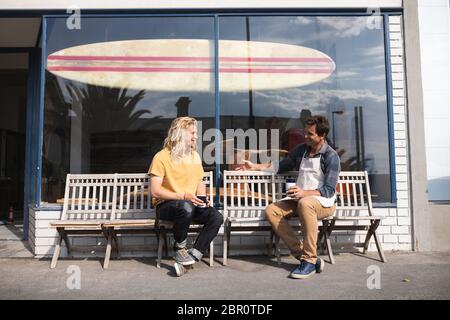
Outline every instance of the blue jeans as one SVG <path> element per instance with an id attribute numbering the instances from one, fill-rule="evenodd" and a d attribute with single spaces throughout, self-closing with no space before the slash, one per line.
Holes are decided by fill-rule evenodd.
<path id="1" fill-rule="evenodd" d="M 173 228 L 174 238 L 177 243 L 181 243 L 186 240 L 190 224 L 202 224 L 203 227 L 196 240 L 193 247 L 194 248 L 204 254 L 212 241 L 216 236 L 223 222 L 223 216 L 217 209 L 210 207 L 202 209 L 195 206 L 192 202 L 183 200 L 168 200 L 156 206 L 156 212 L 159 219 L 172 221 L 174 225 Z"/>

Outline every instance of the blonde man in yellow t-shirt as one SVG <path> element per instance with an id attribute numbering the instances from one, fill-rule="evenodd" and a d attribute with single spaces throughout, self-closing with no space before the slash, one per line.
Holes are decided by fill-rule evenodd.
<path id="1" fill-rule="evenodd" d="M 185 266 L 191 265 L 202 258 L 210 243 L 216 237 L 224 218 L 217 209 L 211 207 L 206 197 L 206 189 L 203 183 L 203 169 L 200 156 L 195 150 L 197 138 L 197 123 L 195 119 L 188 117 L 181 117 L 173 120 L 167 136 L 164 142 L 164 148 L 155 155 L 150 166 L 148 173 L 151 177 L 151 189 L 152 197 L 157 198 L 156 211 L 160 219 L 173 221 L 175 260 L 175 269 L 178 277 L 185 273 Z M 186 247 L 188 230 L 191 222 L 204 225 L 193 246 L 189 251 Z"/>

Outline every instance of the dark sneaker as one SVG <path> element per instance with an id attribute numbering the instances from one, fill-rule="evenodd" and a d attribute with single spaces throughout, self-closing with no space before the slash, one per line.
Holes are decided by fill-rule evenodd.
<path id="1" fill-rule="evenodd" d="M 195 263 L 195 261 L 193 257 L 191 256 L 186 248 L 180 248 L 176 250 L 175 253 L 174 260 L 175 258 L 176 262 L 184 266 L 191 265 Z"/>
<path id="2" fill-rule="evenodd" d="M 174 265 L 176 273 L 177 276 L 180 277 L 186 273 L 187 271 L 187 269 L 182 265 L 176 262 L 175 261 Z"/>
<path id="3" fill-rule="evenodd" d="M 299 266 L 291 272 L 290 276 L 291 278 L 300 279 L 304 279 L 312 275 L 316 272 L 316 265 L 312 263 L 310 263 L 304 260 L 302 260 Z"/>
<path id="4" fill-rule="evenodd" d="M 188 251 L 192 258 L 197 262 L 201 260 L 203 255 L 201 252 L 194 248 L 190 248 L 192 249 L 188 249 L 190 250 Z"/>
<path id="5" fill-rule="evenodd" d="M 323 272 L 325 265 L 323 259 L 319 258 L 318 257 L 315 265 L 315 267 L 316 273 L 320 273 Z"/>

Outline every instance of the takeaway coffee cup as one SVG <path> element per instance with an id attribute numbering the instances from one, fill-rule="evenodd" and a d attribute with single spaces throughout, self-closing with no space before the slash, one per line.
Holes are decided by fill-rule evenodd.
<path id="1" fill-rule="evenodd" d="M 198 195 L 197 198 L 198 198 L 204 202 L 204 204 L 197 206 L 200 208 L 206 208 L 207 201 L 207 197 L 204 195 Z"/>
<path id="2" fill-rule="evenodd" d="M 294 178 L 287 178 L 286 181 L 286 192 L 288 192 L 289 188 L 296 186 L 296 179 Z"/>

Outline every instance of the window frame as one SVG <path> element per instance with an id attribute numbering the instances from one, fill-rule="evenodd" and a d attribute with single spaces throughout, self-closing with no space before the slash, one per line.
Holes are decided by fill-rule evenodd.
<path id="1" fill-rule="evenodd" d="M 93 13 L 88 12 L 82 15 L 91 18 L 108 18 L 159 17 L 214 17 L 214 47 L 215 55 L 214 59 L 215 81 L 215 122 L 217 131 L 220 132 L 220 115 L 221 111 L 220 100 L 218 65 L 218 56 L 220 17 L 229 16 L 350 16 L 359 17 L 372 15 L 365 9 L 357 9 L 353 10 L 343 9 L 332 9 L 320 11 L 314 10 L 275 10 L 271 9 L 258 11 L 250 10 L 237 10 L 233 12 L 229 10 L 219 10 L 209 11 L 205 13 L 197 12 L 175 13 L 153 13 L 149 12 L 137 13 Z M 68 18 L 71 14 L 49 14 L 42 16 L 42 22 L 41 35 L 42 47 L 40 64 L 39 102 L 37 120 L 32 124 L 31 131 L 38 133 L 37 144 L 32 146 L 32 154 L 37 155 L 37 161 L 29 160 L 32 168 L 36 168 L 36 174 L 30 184 L 37 186 L 33 206 L 38 210 L 55 209 L 55 204 L 41 204 L 41 197 L 43 129 L 44 125 L 45 80 L 47 41 L 47 19 L 58 18 Z M 389 8 L 380 10 L 380 15 L 383 16 L 383 22 L 386 74 L 386 93 L 388 125 L 388 134 L 391 190 L 391 203 L 374 203 L 374 207 L 387 208 L 397 207 L 396 186 L 396 174 L 393 117 L 393 105 L 392 82 L 390 51 L 389 16 L 399 16 L 403 14 L 402 10 Z M 216 160 L 215 171 L 215 183 L 217 187 L 220 180 L 220 164 Z M 215 203 L 219 203 L 219 194 L 217 188 Z M 216 159 L 220 159 L 221 153 L 216 151 Z"/>

